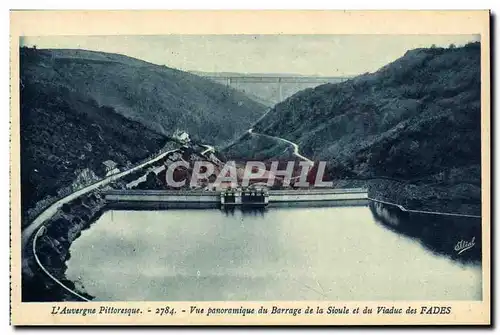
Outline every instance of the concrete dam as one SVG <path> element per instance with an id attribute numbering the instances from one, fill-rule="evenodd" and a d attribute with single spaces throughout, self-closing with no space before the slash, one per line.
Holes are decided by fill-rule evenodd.
<path id="1" fill-rule="evenodd" d="M 182 191 L 160 190 L 107 190 L 104 194 L 107 205 L 113 208 L 152 209 L 184 208 L 188 209 L 199 208 L 262 207 L 308 207 L 323 206 L 368 205 L 368 190 L 359 188 L 350 189 L 304 189 L 282 190 L 239 190 L 241 189 L 217 191 Z"/>

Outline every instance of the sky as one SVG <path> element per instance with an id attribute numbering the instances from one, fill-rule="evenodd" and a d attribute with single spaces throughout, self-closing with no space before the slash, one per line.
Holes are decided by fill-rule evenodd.
<path id="1" fill-rule="evenodd" d="M 374 71 L 402 56 L 409 50 L 433 45 L 447 47 L 451 44 L 459 46 L 479 39 L 479 35 L 188 35 L 132 36 L 114 35 L 116 36 L 45 36 L 21 38 L 21 45 L 31 46 L 35 45 L 40 49 L 51 48 L 82 49 L 122 54 L 154 63 L 187 71 L 257 73 L 290 73 L 302 75 L 335 76 L 348 76 Z"/>

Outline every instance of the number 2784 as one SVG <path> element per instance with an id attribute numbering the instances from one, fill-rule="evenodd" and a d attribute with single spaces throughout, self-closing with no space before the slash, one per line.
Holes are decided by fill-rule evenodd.
<path id="1" fill-rule="evenodd" d="M 176 313 L 174 309 L 168 306 L 160 308 L 156 308 L 155 314 L 159 314 L 160 316 L 167 315 L 174 315 Z"/>

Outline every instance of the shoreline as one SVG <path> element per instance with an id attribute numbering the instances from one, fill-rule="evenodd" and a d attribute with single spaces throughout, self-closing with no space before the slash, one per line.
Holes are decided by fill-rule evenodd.
<path id="1" fill-rule="evenodd" d="M 126 188 L 127 180 L 144 174 L 142 168 L 146 170 L 164 157 L 168 159 L 168 151 L 150 162 L 151 164 L 140 164 L 133 168 L 134 172 L 123 175 L 108 185 L 93 189 L 76 197 L 63 206 L 57 208 L 49 218 L 31 232 L 27 245 L 31 246 L 33 240 L 38 234 L 40 227 L 45 227 L 43 236 L 38 236 L 37 245 L 40 262 L 52 276 L 68 288 L 64 288 L 46 274 L 37 265 L 33 254 L 28 252 L 23 257 L 23 272 L 22 276 L 23 296 L 23 301 L 78 301 L 82 299 L 67 291 L 72 291 L 89 299 L 94 298 L 78 289 L 76 284 L 66 278 L 65 274 L 67 261 L 71 258 L 70 249 L 72 242 L 81 236 L 81 232 L 91 227 L 108 208 L 113 208 L 112 204 L 106 203 L 103 193 L 107 189 Z M 396 180 L 384 179 L 339 179 L 333 181 L 333 188 L 353 188 L 362 187 L 368 189 L 368 196 L 372 201 L 366 201 L 371 209 L 373 200 L 381 202 L 387 202 L 395 208 L 413 210 L 480 215 L 481 211 L 480 203 L 476 201 L 477 193 L 471 192 L 467 198 L 467 189 L 458 192 L 451 187 L 446 186 L 418 185 L 414 183 Z M 427 224 L 413 220 L 414 225 L 425 225 Z"/>
<path id="2" fill-rule="evenodd" d="M 78 285 L 66 278 L 65 274 L 67 261 L 71 258 L 70 249 L 72 242 L 81 236 L 82 231 L 90 228 L 108 208 L 103 197 L 98 190 L 86 195 L 80 202 L 71 204 L 70 210 L 66 214 L 61 208 L 46 224 L 46 233 L 39 237 L 38 246 L 40 261 L 49 272 L 71 290 L 91 300 L 93 297 L 78 289 Z M 33 261 L 33 255 L 31 255 L 31 259 L 30 273 L 23 273 L 23 301 L 80 301 L 77 296 L 72 295 L 41 271 Z M 382 217 L 374 217 L 379 221 Z M 367 206 L 372 207 L 373 201 Z M 412 220 L 416 225 L 417 220 Z M 397 230 L 397 233 L 405 233 Z M 50 296 L 51 300 L 45 298 Z M 42 291 L 37 292 L 37 288 Z"/>

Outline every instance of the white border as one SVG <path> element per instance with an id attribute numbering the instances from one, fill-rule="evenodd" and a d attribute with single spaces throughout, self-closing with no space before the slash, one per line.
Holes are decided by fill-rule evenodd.
<path id="1" fill-rule="evenodd" d="M 482 1 L 458 1 L 443 3 L 433 0 L 421 0 L 401 7 L 401 2 L 383 0 L 375 2 L 356 0 L 352 0 L 347 3 L 332 4 L 328 1 L 317 0 L 299 1 L 291 0 L 283 1 L 256 0 L 239 2 L 224 0 L 199 1 L 192 0 L 186 1 L 166 2 L 146 0 L 138 1 L 127 0 L 111 2 L 92 0 L 73 2 L 59 0 L 55 1 L 45 1 L 42 5 L 41 1 L 22 0 L 4 2 L 7 8 L 0 12 L 0 25 L 3 31 L 1 35 L 3 48 L 1 53 L 3 74 L 1 84 L 1 92 L 3 111 L 0 115 L 0 127 L 4 127 L 0 133 L 0 157 L 3 157 L 3 162 L 0 166 L 0 185 L 1 193 L 0 212 L 4 221 L 1 226 L 3 233 L 4 256 L 0 258 L 6 273 L 9 261 L 7 257 L 9 253 L 7 239 L 9 232 L 9 168 L 8 164 L 9 144 L 9 44 L 9 19 L 8 8 L 23 9 L 33 8 L 56 9 L 132 9 L 136 8 L 151 9 L 163 8 L 176 9 L 305 9 L 455 9 L 481 9 L 490 8 L 498 11 L 499 5 L 498 0 Z M 13 328 L 9 326 L 9 292 L 7 288 L 9 284 L 9 277 L 5 274 L 2 278 L 2 309 L 0 313 L 2 320 L 2 333 L 10 334 L 14 332 Z M 102 335 L 105 331 L 120 332 L 124 329 L 104 330 L 100 329 L 93 332 Z M 417 332 L 437 333 L 440 329 L 421 329 Z M 492 29 L 492 36 L 498 36 L 498 24 Z M 493 84 L 494 90 L 493 94 L 497 98 L 499 91 L 498 86 Z M 494 127 L 498 129 L 500 123 L 498 115 L 495 119 Z M 493 208 L 497 209 L 500 205 L 500 201 L 497 197 Z M 493 51 L 495 58 L 491 61 L 498 65 L 498 55 Z M 35 333 L 35 328 L 23 331 L 28 334 Z M 498 306 L 493 320 L 498 321 Z M 467 332 L 482 331 L 478 329 L 467 329 Z M 498 149 L 499 144 L 494 137 L 495 143 L 494 148 Z M 143 330 L 134 330 L 130 333 L 138 333 Z M 80 328 L 71 331 L 82 332 Z M 359 332 L 364 331 L 358 329 L 353 332 Z M 379 327 L 380 332 L 386 330 Z M 497 237 L 498 231 L 497 227 L 495 237 Z M 52 328 L 44 331 L 54 331 Z M 345 328 L 336 330 L 345 331 Z M 497 70 L 493 76 L 496 78 Z M 492 46 L 492 50 L 497 49 Z"/>

